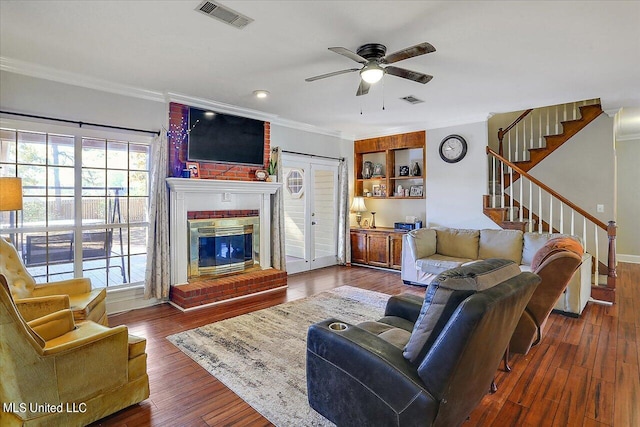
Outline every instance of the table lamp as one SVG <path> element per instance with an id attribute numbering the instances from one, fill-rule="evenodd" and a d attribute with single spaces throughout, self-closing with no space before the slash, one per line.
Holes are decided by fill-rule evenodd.
<path id="1" fill-rule="evenodd" d="M 359 228 L 361 228 L 362 212 L 365 212 L 367 209 L 364 201 L 364 197 L 357 196 L 353 198 L 352 204 L 350 209 L 351 211 L 356 213 L 356 220 Z"/>
<path id="2" fill-rule="evenodd" d="M 14 177 L 0 177 L 0 211 L 11 211 L 20 210 L 23 208 L 22 187 L 22 179 Z"/>

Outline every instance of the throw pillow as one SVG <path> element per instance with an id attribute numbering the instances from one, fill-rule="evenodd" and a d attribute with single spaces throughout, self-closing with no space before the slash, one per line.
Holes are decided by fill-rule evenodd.
<path id="1" fill-rule="evenodd" d="M 403 351 L 404 357 L 412 363 L 419 364 L 426 354 L 460 303 L 472 294 L 492 287 L 522 273 L 517 265 L 512 261 L 501 259 L 489 259 L 446 271 L 437 276 L 431 283 L 427 289 L 424 302 L 419 316 L 415 324 L 409 340 Z"/>
<path id="2" fill-rule="evenodd" d="M 568 250 L 573 252 L 582 257 L 583 253 L 583 249 L 579 242 L 574 239 L 566 237 L 557 237 L 549 240 L 536 252 L 531 263 L 531 267 L 532 271 L 536 271 L 541 264 L 550 256 L 553 254 L 563 250 Z"/>

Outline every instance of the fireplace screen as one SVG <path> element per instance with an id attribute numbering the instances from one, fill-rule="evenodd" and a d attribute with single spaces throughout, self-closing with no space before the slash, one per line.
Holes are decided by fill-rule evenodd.
<path id="1" fill-rule="evenodd" d="M 256 241 L 259 235 L 256 231 L 258 224 L 257 218 L 250 217 L 246 218 L 236 218 L 201 220 L 189 220 L 190 242 L 189 267 L 190 276 L 197 276 L 205 274 L 224 274 L 243 271 L 254 266 L 258 262 L 256 248 L 260 247 Z"/>

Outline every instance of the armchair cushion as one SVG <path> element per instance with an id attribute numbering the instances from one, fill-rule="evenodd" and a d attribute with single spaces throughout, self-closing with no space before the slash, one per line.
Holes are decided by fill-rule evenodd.
<path id="1" fill-rule="evenodd" d="M 492 287 L 521 273 L 519 266 L 510 260 L 491 259 L 480 263 L 475 263 L 440 274 L 429 286 L 426 292 L 423 306 L 404 351 L 404 357 L 413 363 L 419 363 L 430 348 L 451 315 L 463 300 L 475 293 Z"/>
<path id="2" fill-rule="evenodd" d="M 467 258 L 460 258 L 442 255 L 437 253 L 427 258 L 421 258 L 416 261 L 416 268 L 425 273 L 435 274 L 439 274 L 451 269 L 456 268 L 474 260 Z"/>

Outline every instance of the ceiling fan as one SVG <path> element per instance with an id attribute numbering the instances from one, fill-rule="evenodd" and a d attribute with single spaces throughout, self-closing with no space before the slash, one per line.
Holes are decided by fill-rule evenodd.
<path id="1" fill-rule="evenodd" d="M 384 74 L 388 74 L 424 84 L 428 83 L 434 76 L 398 67 L 392 66 L 381 67 L 384 65 L 391 64 L 399 61 L 433 52 L 436 50 L 430 43 L 424 42 L 411 47 L 406 48 L 393 53 L 386 55 L 386 46 L 374 43 L 360 46 L 355 53 L 352 51 L 343 47 L 331 47 L 327 49 L 363 64 L 363 68 L 353 68 L 337 71 L 316 76 L 305 79 L 305 81 L 310 82 L 325 78 L 347 73 L 358 71 L 360 72 L 361 80 L 356 95 L 358 96 L 367 94 L 372 84 L 377 82 L 382 78 Z"/>

